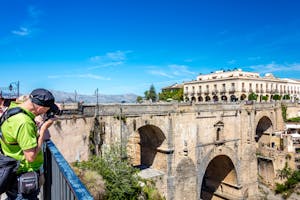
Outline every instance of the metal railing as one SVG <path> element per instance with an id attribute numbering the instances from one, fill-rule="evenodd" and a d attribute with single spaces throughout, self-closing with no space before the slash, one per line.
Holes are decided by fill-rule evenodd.
<path id="1" fill-rule="evenodd" d="M 46 142 L 46 149 L 44 155 L 45 163 L 44 161 L 45 177 L 45 183 L 41 191 L 41 199 L 48 200 L 92 200 L 93 198 L 89 192 L 76 175 L 70 166 L 59 151 L 51 140 Z"/>

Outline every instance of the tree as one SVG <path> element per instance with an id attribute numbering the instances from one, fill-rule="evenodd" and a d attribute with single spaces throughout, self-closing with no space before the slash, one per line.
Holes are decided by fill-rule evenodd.
<path id="1" fill-rule="evenodd" d="M 149 100 L 151 99 L 153 103 L 154 102 L 157 100 L 157 96 L 155 88 L 153 84 L 151 85 L 149 90 L 144 92 L 145 96 L 146 99 Z"/>
<path id="2" fill-rule="evenodd" d="M 174 90 L 165 90 L 160 93 L 159 94 L 159 100 L 166 101 L 168 101 L 170 99 L 179 101 L 183 101 L 183 90 L 181 87 L 180 89 Z"/>
<path id="3" fill-rule="evenodd" d="M 137 96 L 136 102 L 141 103 L 143 99 L 141 96 Z"/>
<path id="4" fill-rule="evenodd" d="M 289 100 L 290 99 L 290 95 L 288 94 L 287 94 L 283 96 L 283 100 Z"/>
<path id="5" fill-rule="evenodd" d="M 276 94 L 273 96 L 273 100 L 280 100 L 281 98 L 282 97 L 278 94 Z"/>
<path id="6" fill-rule="evenodd" d="M 268 96 L 262 96 L 262 100 L 267 101 L 268 101 Z"/>
<path id="7" fill-rule="evenodd" d="M 248 99 L 249 100 L 257 100 L 258 95 L 254 93 L 250 93 L 252 94 L 249 94 Z"/>

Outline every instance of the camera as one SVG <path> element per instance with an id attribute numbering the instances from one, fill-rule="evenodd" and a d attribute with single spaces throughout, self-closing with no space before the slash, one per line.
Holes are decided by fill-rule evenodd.
<path id="1" fill-rule="evenodd" d="M 47 111 L 46 114 L 46 120 L 50 119 L 55 117 L 55 115 L 59 116 L 57 115 L 62 115 L 63 113 L 62 109 L 61 111 L 56 105 L 54 106 Z"/>

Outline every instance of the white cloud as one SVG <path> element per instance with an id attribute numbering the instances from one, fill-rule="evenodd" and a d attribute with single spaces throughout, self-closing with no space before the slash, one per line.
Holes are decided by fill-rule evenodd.
<path id="1" fill-rule="evenodd" d="M 99 63 L 104 62 L 112 62 L 123 61 L 127 60 L 127 54 L 131 52 L 132 51 L 123 51 L 117 50 L 119 51 L 112 52 L 108 52 L 104 55 L 101 56 L 97 55 L 90 58 L 90 61 Z"/>
<path id="2" fill-rule="evenodd" d="M 124 64 L 125 63 L 120 61 L 118 62 L 111 62 L 105 63 L 98 65 L 93 66 L 88 68 L 90 70 L 101 68 L 109 67 L 112 66 L 116 66 Z"/>
<path id="3" fill-rule="evenodd" d="M 86 78 L 90 79 L 105 80 L 111 80 L 110 78 L 97 75 L 88 73 L 89 74 L 72 74 L 56 75 L 49 75 L 48 78 L 53 79 L 71 78 Z"/>
<path id="4" fill-rule="evenodd" d="M 170 68 L 172 74 L 177 76 L 188 75 L 192 75 L 196 73 L 194 72 L 193 72 L 189 70 L 188 71 L 188 66 L 184 65 L 178 65 L 175 64 L 167 66 Z"/>
<path id="5" fill-rule="evenodd" d="M 39 17 L 42 12 L 40 10 L 33 6 L 28 6 L 27 10 L 28 16 L 28 17 L 17 30 L 13 30 L 10 32 L 14 35 L 22 37 L 32 35 L 32 33 L 39 29 L 36 27 L 39 21 Z"/>
<path id="6" fill-rule="evenodd" d="M 161 70 L 149 70 L 148 72 L 153 75 L 163 76 L 164 77 L 172 78 L 174 77 L 170 74 Z"/>
<path id="7" fill-rule="evenodd" d="M 193 75 L 196 73 L 191 71 L 187 68 L 189 67 L 184 65 L 178 65 L 174 64 L 172 65 L 168 65 L 168 70 L 164 70 L 162 69 L 166 67 L 151 66 L 150 68 L 154 68 L 156 69 L 148 70 L 148 74 L 149 73 L 153 75 L 156 75 L 171 78 L 180 77 L 188 75 Z"/>
<path id="8" fill-rule="evenodd" d="M 269 73 L 276 72 L 281 71 L 279 72 L 288 71 L 300 71 L 300 63 L 286 64 L 277 64 L 274 62 L 267 64 L 263 64 L 250 66 L 247 68 L 250 68 L 254 70 L 255 71 L 262 73 Z"/>
<path id="9" fill-rule="evenodd" d="M 92 66 L 87 69 L 91 70 L 101 68 L 116 66 L 124 64 L 127 59 L 127 54 L 133 52 L 131 51 L 123 51 L 117 50 L 119 51 L 112 52 L 108 52 L 104 55 L 97 55 L 89 58 L 90 62 L 91 62 L 97 65 L 93 66 Z"/>
<path id="10" fill-rule="evenodd" d="M 22 36 L 26 36 L 30 34 L 30 30 L 29 32 L 28 28 L 24 27 L 20 27 L 19 30 L 15 30 L 11 31 L 14 35 Z"/>

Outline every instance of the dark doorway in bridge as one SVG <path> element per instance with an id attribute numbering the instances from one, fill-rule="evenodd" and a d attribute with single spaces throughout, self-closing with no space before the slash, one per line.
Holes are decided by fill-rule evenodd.
<path id="1" fill-rule="evenodd" d="M 158 161 L 164 160 L 165 154 L 161 153 L 159 149 L 163 142 L 166 138 L 164 134 L 161 130 L 161 129 L 156 126 L 152 125 L 146 125 L 144 126 L 143 126 L 138 129 L 136 134 L 129 139 L 128 144 L 128 152 L 134 166 L 143 169 L 149 168 L 151 166 L 156 169 L 160 169 L 162 164 Z"/>
<path id="2" fill-rule="evenodd" d="M 259 143 L 259 146 L 263 146 L 268 145 L 268 146 L 270 145 L 269 143 L 271 135 L 273 131 L 273 127 L 272 122 L 268 117 L 265 116 L 261 118 L 258 123 L 256 129 L 255 141 Z"/>
<path id="3" fill-rule="evenodd" d="M 205 174 L 203 178 L 201 189 L 201 199 L 209 200 L 212 199 L 234 199 L 235 197 L 233 193 L 233 188 L 237 188 L 237 178 L 236 171 L 233 164 L 231 160 L 228 156 L 222 155 L 220 155 L 211 160 L 205 172 Z"/>

